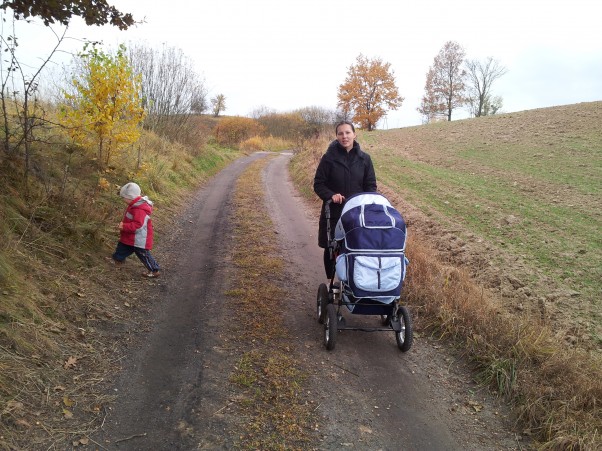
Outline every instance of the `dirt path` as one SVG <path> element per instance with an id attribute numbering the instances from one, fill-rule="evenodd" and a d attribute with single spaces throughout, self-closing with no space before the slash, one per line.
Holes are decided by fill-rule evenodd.
<path id="1" fill-rule="evenodd" d="M 519 449 L 515 437 L 505 426 L 506 412 L 487 392 L 474 384 L 465 366 L 437 343 L 418 335 L 413 348 L 405 355 L 398 351 L 393 333 L 340 332 L 334 352 L 327 352 L 322 345 L 322 327 L 315 318 L 316 287 L 324 280 L 321 251 L 317 246 L 317 219 L 295 193 L 286 169 L 290 155 L 283 154 L 270 160 L 263 175 L 266 187 L 265 207 L 278 231 L 281 249 L 289 268 L 282 282 L 287 287 L 289 308 L 282 315 L 296 340 L 292 344 L 301 364 L 311 376 L 307 387 L 316 403 L 316 449 L 423 450 L 496 450 Z M 197 193 L 170 236 L 162 245 L 164 277 L 148 288 L 155 301 L 150 310 L 153 320 L 148 332 L 137 335 L 114 388 L 118 397 L 103 426 L 103 434 L 93 438 L 106 449 L 159 450 L 231 449 L 237 426 L 227 417 L 218 415 L 233 394 L 226 375 L 234 362 L 222 345 L 228 336 L 227 326 L 236 317 L 221 307 L 229 275 L 227 245 L 232 226 L 229 222 L 229 198 L 237 179 L 248 164 L 266 154 L 254 154 L 233 164 Z M 374 323 L 375 318 L 354 316 L 347 321 Z"/>

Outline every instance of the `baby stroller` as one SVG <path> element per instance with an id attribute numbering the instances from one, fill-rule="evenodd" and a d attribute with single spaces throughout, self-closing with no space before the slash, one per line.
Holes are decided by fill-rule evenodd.
<path id="1" fill-rule="evenodd" d="M 384 331 L 394 331 L 399 349 L 406 353 L 411 347 L 413 338 L 412 323 L 408 309 L 400 304 L 401 291 L 406 272 L 406 267 L 409 262 L 405 256 L 406 228 L 405 222 L 400 214 L 383 195 L 376 193 L 359 193 L 347 199 L 340 218 L 335 227 L 334 239 L 331 239 L 330 210 L 330 201 L 326 202 L 325 209 L 328 239 L 328 247 L 330 258 L 336 261 L 336 275 L 339 281 L 335 283 L 333 275 L 329 285 L 323 283 L 319 287 L 317 297 L 317 314 L 319 323 L 324 324 L 324 344 L 327 350 L 335 349 L 337 330 Z M 354 315 L 372 315 L 380 317 L 380 327 L 354 327 L 346 325 L 346 320 L 342 313 L 343 309 Z"/>

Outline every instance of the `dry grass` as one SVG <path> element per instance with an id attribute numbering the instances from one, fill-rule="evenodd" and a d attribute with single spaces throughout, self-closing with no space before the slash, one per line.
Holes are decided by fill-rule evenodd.
<path id="1" fill-rule="evenodd" d="M 38 172 L 31 178 L 27 198 L 24 193 L 19 160 L 0 159 L 0 275 L 0 449 L 47 449 L 57 443 L 74 442 L 83 439 L 102 424 L 109 398 L 105 395 L 107 380 L 117 371 L 119 339 L 138 311 L 134 302 L 124 303 L 131 293 L 123 292 L 114 274 L 109 275 L 105 258 L 113 249 L 118 236 L 115 227 L 123 212 L 123 204 L 116 194 L 116 187 L 134 179 L 157 205 L 154 216 L 158 246 L 161 242 L 162 230 L 168 230 L 171 214 L 180 208 L 189 190 L 206 180 L 239 155 L 236 151 L 206 147 L 201 151 L 166 141 L 153 134 L 144 134 L 141 142 L 116 159 L 102 176 L 108 183 L 103 187 L 99 185 L 99 175 L 93 161 L 67 147 L 39 148 L 33 156 Z"/>
<path id="2" fill-rule="evenodd" d="M 287 140 L 269 135 L 271 136 L 254 136 L 242 142 L 239 146 L 240 150 L 247 152 L 262 151 L 281 151 L 293 148 L 292 143 Z"/>
<path id="3" fill-rule="evenodd" d="M 601 407 L 597 401 L 602 398 L 601 360 L 594 355 L 567 348 L 555 340 L 549 327 L 537 318 L 512 316 L 500 310 L 488 291 L 474 282 L 466 271 L 442 264 L 432 257 L 433 249 L 412 239 L 408 244 L 408 256 L 411 262 L 406 287 L 407 300 L 417 315 L 421 327 L 442 338 L 448 338 L 462 348 L 467 358 L 474 362 L 478 376 L 482 382 L 494 388 L 516 406 L 518 414 L 517 420 L 523 430 L 541 441 L 543 449 L 567 449 L 568 444 L 575 449 L 596 449 L 600 444 L 598 433 L 602 425 Z"/>
<path id="4" fill-rule="evenodd" d="M 280 287 L 274 276 L 283 273 L 284 263 L 275 245 L 277 241 L 272 223 L 265 215 L 265 209 L 257 208 L 257 199 L 263 199 L 263 187 L 261 178 L 257 177 L 266 161 L 260 161 L 251 165 L 240 178 L 236 190 L 236 204 L 233 222 L 237 225 L 235 232 L 233 259 L 235 267 L 233 283 L 236 289 L 229 292 L 231 308 L 239 313 L 235 332 L 231 335 L 237 338 L 236 346 L 240 348 L 240 358 L 230 379 L 241 388 L 236 404 L 239 414 L 245 418 L 243 429 L 239 433 L 238 447 L 245 449 L 281 450 L 286 449 L 306 449 L 310 441 L 312 412 L 302 390 L 306 375 L 299 366 L 290 345 L 292 338 L 282 322 L 282 312 L 286 307 L 282 301 L 285 297 L 285 290 Z"/>

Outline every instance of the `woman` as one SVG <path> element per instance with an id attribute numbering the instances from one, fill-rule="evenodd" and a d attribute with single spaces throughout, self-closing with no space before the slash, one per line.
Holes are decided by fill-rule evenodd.
<path id="1" fill-rule="evenodd" d="M 326 275 L 329 280 L 334 276 L 335 263 L 330 257 L 328 249 L 328 242 L 332 237 L 337 222 L 340 217 L 345 199 L 355 194 L 363 192 L 375 192 L 377 187 L 374 169 L 370 156 L 361 150 L 360 145 L 355 141 L 356 137 L 355 129 L 352 123 L 348 121 L 340 121 L 335 128 L 336 139 L 331 143 L 318 165 L 314 179 L 314 191 L 323 201 L 319 222 L 318 245 L 324 249 L 324 264 Z M 327 238 L 327 231 L 325 211 L 325 203 L 329 200 L 333 201 L 330 205 L 331 227 L 331 237 Z"/>

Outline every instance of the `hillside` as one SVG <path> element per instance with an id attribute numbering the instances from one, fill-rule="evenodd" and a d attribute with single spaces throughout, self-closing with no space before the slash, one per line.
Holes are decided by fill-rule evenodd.
<path id="1" fill-rule="evenodd" d="M 411 218 L 411 233 L 432 240 L 444 260 L 469 268 L 473 275 L 501 297 L 501 308 L 519 315 L 529 312 L 553 323 L 560 339 L 570 345 L 587 349 L 602 350 L 602 308 L 599 295 L 602 291 L 602 114 L 602 102 L 591 102 L 459 121 L 435 123 L 430 125 L 364 134 L 360 137 L 366 149 L 374 156 L 379 181 L 393 191 Z"/>

